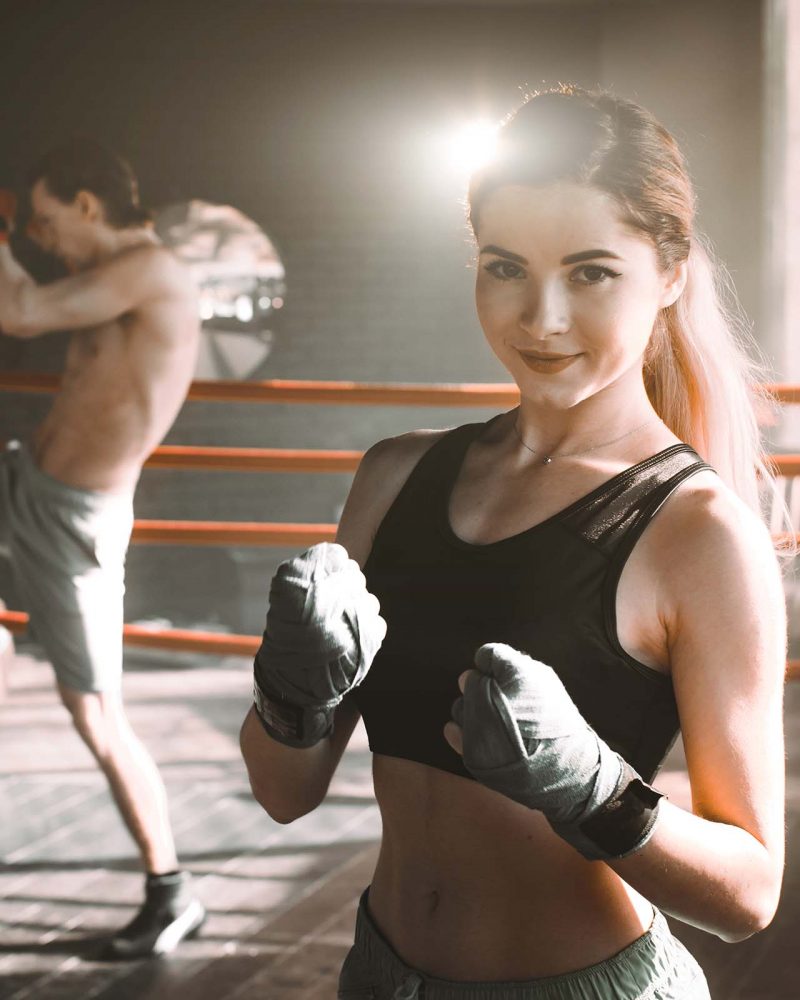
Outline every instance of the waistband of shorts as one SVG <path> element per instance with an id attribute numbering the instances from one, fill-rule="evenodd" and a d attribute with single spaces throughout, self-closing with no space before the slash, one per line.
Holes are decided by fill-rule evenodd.
<path id="1" fill-rule="evenodd" d="M 656 956 L 665 951 L 671 951 L 674 940 L 664 915 L 655 907 L 652 925 L 638 938 L 619 952 L 600 962 L 569 973 L 521 981 L 476 982 L 443 980 L 428 976 L 409 966 L 399 957 L 373 921 L 368 908 L 369 886 L 360 897 L 355 930 L 355 945 L 369 961 L 394 980 L 418 981 L 425 986 L 418 995 L 429 1000 L 486 1000 L 502 988 L 504 995 L 547 1000 L 569 996 L 592 997 L 605 995 L 601 987 L 617 974 L 624 979 L 635 976 L 637 962 L 652 967 L 656 975 L 659 962 Z M 634 985 L 642 990 L 642 996 L 649 995 L 650 975 Z"/>
<path id="2" fill-rule="evenodd" d="M 118 507 L 130 507 L 134 495 L 130 491 L 119 492 L 84 489 L 67 484 L 42 471 L 37 465 L 29 448 L 21 441 L 13 440 L 5 443 L 4 458 L 18 464 L 19 473 L 32 487 L 37 495 L 53 499 L 74 509 L 84 511 L 95 511 Z"/>

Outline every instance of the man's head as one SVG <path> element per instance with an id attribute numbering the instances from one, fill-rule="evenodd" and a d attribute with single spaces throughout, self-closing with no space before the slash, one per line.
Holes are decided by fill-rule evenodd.
<path id="1" fill-rule="evenodd" d="M 141 227 L 149 221 L 150 215 L 140 207 L 136 178 L 129 164 L 121 157 L 90 138 L 76 136 L 49 151 L 28 172 L 31 209 L 30 236 L 46 250 L 61 258 L 69 265 L 79 267 L 94 260 L 101 246 L 108 244 L 115 231 Z"/>

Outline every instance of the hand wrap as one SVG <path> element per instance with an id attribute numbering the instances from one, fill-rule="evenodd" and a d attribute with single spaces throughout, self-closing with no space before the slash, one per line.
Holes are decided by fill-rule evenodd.
<path id="1" fill-rule="evenodd" d="M 453 705 L 453 718 L 463 730 L 463 758 L 466 769 L 481 783 L 530 808 L 542 811 L 556 832 L 589 860 L 622 857 L 642 848 L 653 832 L 661 795 L 649 787 L 595 732 L 583 718 L 554 669 L 506 645 L 494 643 L 482 646 L 474 657 L 478 673 L 470 673 L 464 695 Z"/>
<path id="2" fill-rule="evenodd" d="M 367 591 L 365 579 L 357 564 L 339 544 L 320 543 L 298 556 L 280 565 L 271 583 L 269 608 L 263 640 L 254 662 L 254 695 L 256 710 L 267 732 L 275 739 L 293 747 L 311 747 L 332 732 L 334 710 L 345 695 L 363 680 L 386 634 L 386 624 L 379 614 L 379 601 Z"/>

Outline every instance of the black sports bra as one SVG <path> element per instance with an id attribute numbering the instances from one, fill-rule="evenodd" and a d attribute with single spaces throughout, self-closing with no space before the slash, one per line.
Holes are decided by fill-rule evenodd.
<path id="1" fill-rule="evenodd" d="M 616 589 L 625 561 L 648 523 L 682 481 L 709 467 L 687 444 L 674 444 L 615 476 L 552 517 L 512 537 L 485 545 L 468 544 L 453 533 L 448 518 L 449 497 L 467 449 L 486 424 L 469 424 L 445 434 L 419 460 L 380 525 L 364 570 L 369 590 L 379 598 L 388 634 L 365 680 L 354 693 L 374 753 L 416 761 L 465 777 L 471 777 L 442 734 L 453 702 L 458 696 L 457 677 L 472 665 L 476 648 L 489 641 L 505 642 L 554 667 L 587 722 L 647 780 L 651 781 L 678 734 L 679 722 L 671 679 L 634 659 L 621 647 L 616 630 Z"/>

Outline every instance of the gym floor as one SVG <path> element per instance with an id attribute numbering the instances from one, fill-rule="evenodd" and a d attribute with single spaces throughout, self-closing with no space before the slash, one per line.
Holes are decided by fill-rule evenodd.
<path id="1" fill-rule="evenodd" d="M 193 874 L 198 891 L 210 913 L 202 934 L 166 959 L 108 965 L 96 960 L 104 935 L 128 920 L 143 891 L 135 853 L 88 752 L 75 736 L 53 689 L 49 665 L 36 658 L 34 648 L 20 645 L 8 671 L 8 692 L 0 702 L 0 997 L 11 1000 L 333 1000 L 338 969 L 351 941 L 357 900 L 374 866 L 381 823 L 372 793 L 369 755 L 363 730 L 358 730 L 322 807 L 289 827 L 275 824 L 252 799 L 238 748 L 238 730 L 251 696 L 250 664 L 246 660 L 131 653 L 126 664 L 125 693 L 131 723 L 153 753 L 166 784 L 181 861 Z M 787 684 L 788 808 L 788 858 L 782 903 L 770 928 L 745 942 L 732 946 L 672 920 L 673 929 L 704 966 L 715 1000 L 797 1000 L 800 986 L 800 683 Z M 685 805 L 688 788 L 679 746 L 662 771 L 657 784 L 675 801 Z"/>

